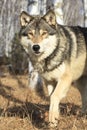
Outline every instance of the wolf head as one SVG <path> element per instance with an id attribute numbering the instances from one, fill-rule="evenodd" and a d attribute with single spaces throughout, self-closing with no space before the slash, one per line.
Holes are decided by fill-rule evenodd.
<path id="1" fill-rule="evenodd" d="M 31 51 L 31 53 L 38 57 L 44 58 L 48 56 L 50 54 L 51 54 L 54 49 L 55 48 L 56 48 L 57 39 L 56 36 L 57 31 L 56 28 L 57 23 L 56 22 L 56 18 L 55 14 L 52 10 L 48 12 L 43 16 L 42 17 L 40 16 L 32 16 L 23 11 L 20 16 L 21 29 L 20 33 L 21 39 L 21 43 L 28 54 L 29 51 Z"/>

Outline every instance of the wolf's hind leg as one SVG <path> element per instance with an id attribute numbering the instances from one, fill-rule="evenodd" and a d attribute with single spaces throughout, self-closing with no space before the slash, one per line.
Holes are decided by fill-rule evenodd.
<path id="1" fill-rule="evenodd" d="M 87 113 L 87 76 L 82 76 L 77 82 L 77 84 L 76 84 L 79 91 L 81 95 L 82 101 L 82 111 L 83 113 Z"/>

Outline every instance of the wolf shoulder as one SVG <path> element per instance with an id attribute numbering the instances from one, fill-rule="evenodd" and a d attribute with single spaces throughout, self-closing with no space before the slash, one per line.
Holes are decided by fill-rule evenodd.
<path id="1" fill-rule="evenodd" d="M 80 77 L 84 75 L 87 75 L 87 28 L 76 26 L 78 27 L 70 27 L 73 33 L 72 34 L 74 33 L 74 37 L 76 37 L 76 48 L 73 49 L 76 49 L 71 52 L 73 52 L 72 55 L 75 53 L 76 50 L 76 57 L 74 58 L 72 58 L 71 63 L 71 72 L 73 76 L 73 79 L 76 80 Z M 75 44 L 73 41 L 74 46 L 75 48 Z"/>

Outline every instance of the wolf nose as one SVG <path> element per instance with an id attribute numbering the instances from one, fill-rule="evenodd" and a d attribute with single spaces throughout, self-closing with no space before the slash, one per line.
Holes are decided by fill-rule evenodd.
<path id="1" fill-rule="evenodd" d="M 38 52 L 40 48 L 40 46 L 38 45 L 33 45 L 33 50 L 36 52 Z"/>

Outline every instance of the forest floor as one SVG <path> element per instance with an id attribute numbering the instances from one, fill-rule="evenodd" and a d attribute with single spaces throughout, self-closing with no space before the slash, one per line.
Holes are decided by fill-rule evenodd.
<path id="1" fill-rule="evenodd" d="M 48 130 L 48 128 L 46 126 L 48 119 L 49 101 L 43 100 L 32 91 L 28 88 L 28 76 L 27 74 L 23 75 L 13 75 L 3 69 L 3 67 L 1 67 L 0 70 L 0 130 Z M 77 89 L 73 87 L 71 87 L 65 99 L 61 101 L 60 106 L 60 116 L 58 122 L 58 130 L 87 130 L 87 116 L 81 116 L 80 112 L 81 110 L 81 98 L 79 93 Z"/>

